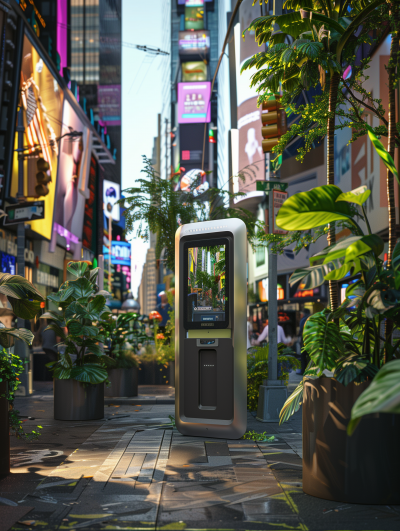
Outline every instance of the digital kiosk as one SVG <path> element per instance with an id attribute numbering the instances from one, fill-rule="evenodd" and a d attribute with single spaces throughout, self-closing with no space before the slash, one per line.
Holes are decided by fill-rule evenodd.
<path id="1" fill-rule="evenodd" d="M 247 418 L 247 326 L 246 319 L 247 297 L 246 253 L 247 253 L 246 225 L 239 219 L 228 219 L 189 224 L 180 227 L 176 234 L 176 253 L 175 320 L 176 357 L 175 362 L 176 382 L 176 426 L 182 434 L 189 435 L 235 439 L 241 437 L 246 430 Z"/>

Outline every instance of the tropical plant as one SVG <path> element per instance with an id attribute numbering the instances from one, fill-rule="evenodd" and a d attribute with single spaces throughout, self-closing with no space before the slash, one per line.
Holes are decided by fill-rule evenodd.
<path id="1" fill-rule="evenodd" d="M 169 319 L 166 324 L 164 333 L 162 335 L 158 340 L 157 355 L 157 359 L 158 363 L 167 366 L 168 363 L 175 360 L 175 310 L 174 291 L 169 290 L 167 293 L 168 302 L 171 308 L 169 312 Z"/>
<path id="2" fill-rule="evenodd" d="M 129 312 L 115 316 L 112 313 L 108 318 L 103 320 L 101 324 L 105 340 L 105 344 L 108 356 L 116 361 L 115 368 L 123 368 L 138 367 L 139 361 L 136 352 L 139 344 L 148 339 L 145 333 L 143 324 L 138 320 L 139 316 L 137 313 Z"/>
<path id="3" fill-rule="evenodd" d="M 302 91 L 317 87 L 322 92 L 322 96 L 318 96 L 303 109 L 292 108 L 292 113 L 295 109 L 299 115 L 301 123 L 293 126 L 274 150 L 282 152 L 282 148 L 297 134 L 309 135 L 309 150 L 319 138 L 327 137 L 327 184 L 334 185 L 334 155 L 335 119 L 341 91 L 341 81 L 350 62 L 354 62 L 356 49 L 363 43 L 370 41 L 368 19 L 376 16 L 377 9 L 383 4 L 385 0 L 363 1 L 327 0 L 321 3 L 317 0 L 287 0 L 285 4 L 286 9 L 295 11 L 279 15 L 270 15 L 256 18 L 246 31 L 253 30 L 259 45 L 268 43 L 268 49 L 255 55 L 243 65 L 242 70 L 256 68 L 257 72 L 252 76 L 252 86 L 256 86 L 260 94 L 259 103 L 266 101 L 283 89 L 282 104 L 284 108 L 293 103 Z M 331 307 L 335 310 L 338 305 L 337 284 L 330 279 L 329 285 Z M 330 226 L 328 234 L 328 241 L 331 246 L 335 243 L 334 227 Z M 316 125 L 314 118 L 321 114 Z"/>
<path id="4" fill-rule="evenodd" d="M 371 233 L 371 228 L 363 205 L 371 193 L 365 186 L 344 194 L 338 187 L 325 185 L 290 197 L 282 206 L 276 219 L 279 227 L 295 230 L 305 230 L 335 222 L 345 223 L 351 234 L 347 237 L 310 258 L 310 267 L 296 270 L 290 278 L 291 285 L 301 282 L 304 290 L 321 285 L 326 280 L 340 280 L 346 277 L 349 283 L 346 292 L 346 299 L 336 311 L 327 310 L 308 319 L 304 332 L 304 347 L 311 359 L 304 376 L 320 377 L 325 369 L 330 371 L 337 380 L 345 385 L 373 378 L 381 366 L 400 352 L 398 342 L 393 345 L 391 336 L 382 341 L 380 333 L 382 321 L 389 318 L 400 328 L 400 244 L 396 245 L 391 263 L 386 265 L 380 257 L 384 247 L 383 240 L 377 235 Z M 281 421 L 287 420 L 300 406 L 302 398 L 302 382 L 286 402 L 281 414 Z M 364 221 L 367 231 L 366 235 L 359 224 Z"/>
<path id="5" fill-rule="evenodd" d="M 107 367 L 115 366 L 115 361 L 104 353 L 103 345 L 106 339 L 103 330 L 103 321 L 109 318 L 111 314 L 106 304 L 107 292 L 98 289 L 95 282 L 100 268 L 90 269 L 87 262 L 69 262 L 66 269 L 75 279 L 64 282 L 56 293 L 48 295 L 47 300 L 57 305 L 58 311 L 49 310 L 41 317 L 50 321 L 46 329 L 52 330 L 62 339 L 58 346 L 60 354 L 58 360 L 47 364 L 56 379 L 73 379 L 86 384 L 98 384 L 104 382 L 107 378 Z M 75 357 L 74 361 L 71 355 Z"/>
<path id="6" fill-rule="evenodd" d="M 268 366 L 269 344 L 264 347 L 253 347 L 249 352 L 247 358 L 247 406 L 250 411 L 256 411 L 258 406 L 259 388 L 264 380 L 268 379 Z M 289 371 L 291 367 L 296 368 L 300 368 L 300 361 L 293 355 L 292 350 L 282 343 L 278 343 L 278 379 L 283 380 L 287 385 L 288 381 Z"/>
<path id="7" fill-rule="evenodd" d="M 217 188 L 210 188 L 207 192 L 207 201 L 200 200 L 195 191 L 202 178 L 200 174 L 188 190 L 175 190 L 175 184 L 169 180 L 162 179 L 152 166 L 150 160 L 144 157 L 145 168 L 141 171 L 145 174 L 145 178 L 138 179 L 137 186 L 123 190 L 126 196 L 123 200 L 128 206 L 125 213 L 127 231 L 137 232 L 138 237 L 148 240 L 150 233 L 157 234 L 156 256 L 159 260 L 163 251 L 166 264 L 171 271 L 175 271 L 175 234 L 180 225 L 216 219 L 237 218 L 242 219 L 246 225 L 249 241 L 252 242 L 255 238 L 255 229 L 258 223 L 255 217 L 248 211 L 242 208 L 231 208 L 226 205 L 224 200 L 244 195 L 243 193 L 232 194 L 225 190 Z"/>
<path id="8" fill-rule="evenodd" d="M 38 438 L 40 434 L 40 431 L 33 430 L 29 433 L 24 431 L 23 423 L 19 415 L 19 411 L 14 408 L 15 393 L 20 385 L 20 381 L 18 377 L 25 371 L 25 365 L 28 361 L 24 363 L 18 356 L 3 348 L 4 349 L 0 349 L 0 382 L 7 382 L 7 392 L 0 394 L 0 398 L 3 398 L 7 400 L 9 404 L 9 420 L 10 432 L 18 438 L 23 438 L 27 440 L 33 440 Z M 41 425 L 36 427 L 42 429 Z"/>

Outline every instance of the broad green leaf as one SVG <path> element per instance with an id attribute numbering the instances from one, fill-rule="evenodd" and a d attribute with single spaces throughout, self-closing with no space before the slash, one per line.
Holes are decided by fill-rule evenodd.
<path id="1" fill-rule="evenodd" d="M 82 277 L 86 271 L 88 267 L 88 263 L 80 261 L 81 262 L 69 262 L 67 265 L 67 271 L 73 275 L 77 277 Z"/>
<path id="2" fill-rule="evenodd" d="M 377 258 L 383 252 L 384 248 L 384 243 L 382 239 L 375 234 L 363 236 L 360 240 L 353 243 L 347 248 L 345 256 L 345 263 L 352 261 L 362 255 L 372 251 Z"/>
<path id="3" fill-rule="evenodd" d="M 73 365 L 72 361 L 69 354 L 65 352 L 66 353 L 60 354 L 60 361 L 59 359 L 60 366 L 62 366 L 64 368 L 71 369 Z"/>
<path id="4" fill-rule="evenodd" d="M 65 334 L 63 330 L 59 324 L 53 321 L 49 323 L 45 330 L 52 330 L 55 332 L 56 336 L 58 336 L 64 341 L 66 338 Z"/>
<path id="5" fill-rule="evenodd" d="M 341 195 L 342 191 L 336 185 L 326 185 L 312 189 L 307 192 L 301 192 L 290 197 L 286 200 L 280 209 L 277 216 L 276 221 L 277 226 L 285 230 L 307 230 L 336 221 L 349 219 L 351 215 L 350 205 L 345 202 L 340 202 L 336 203 L 336 199 Z"/>
<path id="6" fill-rule="evenodd" d="M 91 363 L 76 367 L 71 370 L 71 378 L 81 382 L 93 384 L 97 384 L 102 383 L 107 379 L 108 375 L 107 370 L 98 364 Z"/>
<path id="7" fill-rule="evenodd" d="M 12 307 L 15 314 L 19 317 L 23 319 L 33 319 L 37 315 L 40 310 L 40 301 L 33 301 L 25 299 L 21 299 L 13 298 L 9 295 L 8 299 Z"/>
<path id="8" fill-rule="evenodd" d="M 400 299 L 400 291 L 393 289 L 376 289 L 370 293 L 367 299 L 367 303 L 380 313 L 383 313 L 392 308 L 399 303 Z"/>
<path id="9" fill-rule="evenodd" d="M 337 360 L 334 376 L 338 382 L 346 386 L 351 382 L 361 383 L 369 378 L 373 379 L 379 369 L 367 359 L 357 354 L 353 353 Z"/>
<path id="10" fill-rule="evenodd" d="M 0 293 L 16 299 L 29 299 L 37 301 L 43 301 L 44 299 L 40 292 L 27 280 L 23 277 L 17 275 L 13 275 L 6 273 L 0 273 Z"/>
<path id="11" fill-rule="evenodd" d="M 362 206 L 371 194 L 371 190 L 367 189 L 367 186 L 362 186 L 358 188 L 351 191 L 342 193 L 336 200 L 337 202 L 344 201 L 357 204 L 357 205 Z"/>
<path id="12" fill-rule="evenodd" d="M 353 243 L 356 242 L 362 238 L 362 236 L 350 236 L 329 247 L 329 246 L 325 248 L 320 252 L 315 255 L 310 259 L 310 263 L 313 263 L 317 260 L 325 259 L 323 263 L 327 263 L 335 259 L 340 259 L 345 257 L 347 248 Z"/>
<path id="13" fill-rule="evenodd" d="M 391 264 L 394 271 L 398 272 L 400 268 L 400 242 L 398 242 L 395 247 L 392 254 L 392 259 Z"/>
<path id="14" fill-rule="evenodd" d="M 17 329 L 15 328 L 7 328 L 3 327 L 5 328 L 0 328 L 0 345 L 5 348 L 9 348 L 15 344 L 15 340 L 20 340 L 24 341 L 28 346 L 32 345 L 33 340 L 34 336 L 32 332 L 24 328 Z"/>
<path id="15" fill-rule="evenodd" d="M 93 286 L 89 280 L 83 277 L 73 281 L 68 281 L 68 288 L 74 288 L 72 293 L 75 298 L 85 298 L 90 297 L 93 293 Z"/>
<path id="16" fill-rule="evenodd" d="M 57 379 L 70 379 L 71 377 L 71 373 L 72 369 L 70 368 L 63 367 L 59 365 L 53 369 L 53 377 Z M 51 364 L 47 364 L 48 367 Z"/>
<path id="17" fill-rule="evenodd" d="M 347 430 L 350 436 L 353 432 L 362 416 L 374 413 L 389 413 L 400 414 L 400 360 L 394 360 L 384 365 L 375 376 L 370 385 L 359 397 L 352 408 L 351 419 L 348 425 Z"/>
<path id="18" fill-rule="evenodd" d="M 333 371 L 335 367 L 336 360 L 344 354 L 344 343 L 338 327 L 335 322 L 329 319 L 330 310 L 326 309 L 309 317 L 305 323 L 303 335 L 304 347 L 313 362 L 313 364 L 319 368 L 320 374 L 326 369 Z"/>
<path id="19" fill-rule="evenodd" d="M 367 125 L 368 133 L 370 139 L 376 151 L 381 159 L 385 165 L 389 170 L 396 178 L 399 184 L 400 184 L 398 173 L 393 160 L 391 156 L 380 141 L 373 131 L 371 127 Z"/>
<path id="20" fill-rule="evenodd" d="M 288 420 L 295 413 L 299 410 L 301 405 L 302 405 L 304 392 L 304 380 L 302 380 L 291 394 L 287 399 L 284 404 L 280 412 L 279 417 L 279 425 Z"/>
<path id="21" fill-rule="evenodd" d="M 88 307 L 88 311 L 90 312 L 99 313 L 104 307 L 106 303 L 106 300 L 104 296 L 97 294 L 94 298 L 89 304 Z"/>
<path id="22" fill-rule="evenodd" d="M 350 271 L 350 276 L 356 275 L 361 269 L 360 260 L 356 259 L 356 260 L 344 264 L 338 269 L 336 269 L 324 276 L 325 280 L 340 280 L 344 278 Z"/>
<path id="23" fill-rule="evenodd" d="M 312 289 L 321 285 L 324 283 L 326 275 L 337 267 L 340 267 L 340 263 L 338 261 L 334 261 L 326 264 L 322 264 L 296 270 L 291 276 L 289 280 L 290 285 L 292 286 L 301 280 L 301 289 Z"/>
<path id="24" fill-rule="evenodd" d="M 50 319 L 58 321 L 63 321 L 63 317 L 62 313 L 58 313 L 54 311 L 50 310 L 40 316 L 41 319 Z"/>

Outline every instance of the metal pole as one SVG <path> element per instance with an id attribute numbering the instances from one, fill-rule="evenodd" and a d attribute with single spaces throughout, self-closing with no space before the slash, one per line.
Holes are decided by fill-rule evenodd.
<path id="1" fill-rule="evenodd" d="M 110 211 L 108 220 L 109 220 L 108 226 L 109 244 L 109 248 L 108 273 L 108 290 L 111 294 L 111 263 L 112 243 L 112 218 L 111 213 Z"/>
<path id="2" fill-rule="evenodd" d="M 269 280 L 268 285 L 268 333 L 269 345 L 268 368 L 268 381 L 277 381 L 277 331 L 278 323 L 277 300 L 277 255 L 272 253 L 269 247 L 268 254 L 268 276 Z M 273 201 L 273 192 L 270 190 L 269 197 L 269 233 L 272 234 L 274 208 Z"/>
<path id="3" fill-rule="evenodd" d="M 165 118 L 165 152 L 166 150 L 165 157 L 165 170 L 166 172 L 165 179 L 168 179 L 168 120 L 169 119 Z"/>

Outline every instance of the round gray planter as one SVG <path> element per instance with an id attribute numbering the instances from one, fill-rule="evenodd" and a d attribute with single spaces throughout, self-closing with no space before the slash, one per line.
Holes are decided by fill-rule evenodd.
<path id="1" fill-rule="evenodd" d="M 134 397 L 138 396 L 138 370 L 136 366 L 131 368 L 119 369 L 113 369 L 109 370 L 108 378 L 111 383 L 110 387 L 104 387 L 104 395 L 107 397 Z"/>
<path id="2" fill-rule="evenodd" d="M 9 405 L 8 401 L 4 398 L 0 398 L 0 477 L 7 476 L 10 472 L 10 445 L 9 422 Z M 6 394 L 7 390 L 7 383 L 7 381 L 0 382 L 0 395 Z"/>
<path id="3" fill-rule="evenodd" d="M 57 420 L 72 420 L 76 421 L 85 420 L 95 420 L 104 418 L 104 383 L 94 385 L 90 384 L 83 385 L 82 383 L 75 380 L 62 380 L 54 379 L 54 418 Z"/>

